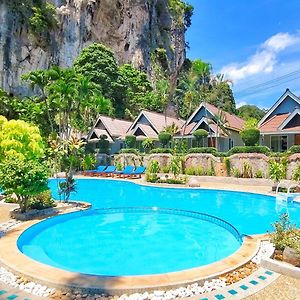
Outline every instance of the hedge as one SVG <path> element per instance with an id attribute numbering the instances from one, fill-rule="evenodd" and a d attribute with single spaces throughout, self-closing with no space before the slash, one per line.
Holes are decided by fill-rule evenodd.
<path id="1" fill-rule="evenodd" d="M 212 147 L 200 147 L 198 148 L 191 148 L 189 149 L 189 153 L 207 153 L 216 154 L 217 150 L 216 148 Z"/>
<path id="2" fill-rule="evenodd" d="M 270 153 L 270 149 L 268 147 L 264 146 L 236 146 L 234 147 L 228 151 L 228 156 L 238 153 L 260 153 L 268 155 Z"/>
<path id="3" fill-rule="evenodd" d="M 134 148 L 126 148 L 122 149 L 118 152 L 121 154 L 128 154 L 126 153 L 130 154 L 140 155 L 138 154 L 140 154 L 138 150 Z"/>
<path id="4" fill-rule="evenodd" d="M 150 154 L 164 153 L 173 154 L 173 149 L 169 148 L 155 148 L 157 149 L 152 149 L 150 152 Z"/>

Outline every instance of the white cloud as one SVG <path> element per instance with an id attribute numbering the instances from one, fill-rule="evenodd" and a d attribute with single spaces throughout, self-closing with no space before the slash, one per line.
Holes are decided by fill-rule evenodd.
<path id="1" fill-rule="evenodd" d="M 300 44 L 300 35 L 298 31 L 296 34 L 283 33 L 279 33 L 271 37 L 259 46 L 258 50 L 244 62 L 240 63 L 236 63 L 230 64 L 222 68 L 220 72 L 230 79 L 235 83 L 238 81 L 254 75 L 262 73 L 267 74 L 273 72 L 275 65 L 276 67 L 278 54 L 286 49 L 291 46 L 296 44 Z"/>
<path id="2" fill-rule="evenodd" d="M 241 102 L 237 102 L 236 105 L 237 108 L 240 108 L 242 106 L 247 105 L 249 104 L 245 101 L 239 101 Z"/>

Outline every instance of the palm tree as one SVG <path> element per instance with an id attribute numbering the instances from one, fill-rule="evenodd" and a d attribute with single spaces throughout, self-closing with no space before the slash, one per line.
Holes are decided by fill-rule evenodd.
<path id="1" fill-rule="evenodd" d="M 29 81 L 29 86 L 33 91 L 36 87 L 40 89 L 41 95 L 41 99 L 44 101 L 46 109 L 47 116 L 51 130 L 51 132 L 54 132 L 54 128 L 52 118 L 50 114 L 50 107 L 48 102 L 48 98 L 47 98 L 45 89 L 50 82 L 50 79 L 48 75 L 47 71 L 41 70 L 36 70 L 38 71 L 33 71 L 29 73 L 22 76 L 23 81 L 24 80 Z"/>

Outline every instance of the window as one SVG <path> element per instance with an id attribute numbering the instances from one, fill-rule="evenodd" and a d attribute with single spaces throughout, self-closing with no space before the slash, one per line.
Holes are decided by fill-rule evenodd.
<path id="1" fill-rule="evenodd" d="M 271 150 L 275 152 L 279 152 L 286 151 L 287 149 L 287 136 L 281 136 L 277 135 L 279 136 L 271 136 Z"/>

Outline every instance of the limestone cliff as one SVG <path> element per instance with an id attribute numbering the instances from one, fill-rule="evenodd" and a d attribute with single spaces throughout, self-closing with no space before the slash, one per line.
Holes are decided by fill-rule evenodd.
<path id="1" fill-rule="evenodd" d="M 0 87 L 11 93 L 20 94 L 27 94 L 27 88 L 20 80 L 21 75 L 32 70 L 48 68 L 52 63 L 64 67 L 71 66 L 73 61 L 82 49 L 93 42 L 100 42 L 110 47 L 114 52 L 119 63 L 132 63 L 137 67 L 151 74 L 151 53 L 158 47 L 166 49 L 168 58 L 171 63 L 172 70 L 178 69 L 183 63 L 185 56 L 185 48 L 184 29 L 176 24 L 172 18 L 166 0 L 51 0 L 57 8 L 57 15 L 59 22 L 58 28 L 51 32 L 49 44 L 44 48 L 31 39 L 27 28 L 19 22 L 14 13 L 5 2 L 10 0 L 0 0 Z"/>

